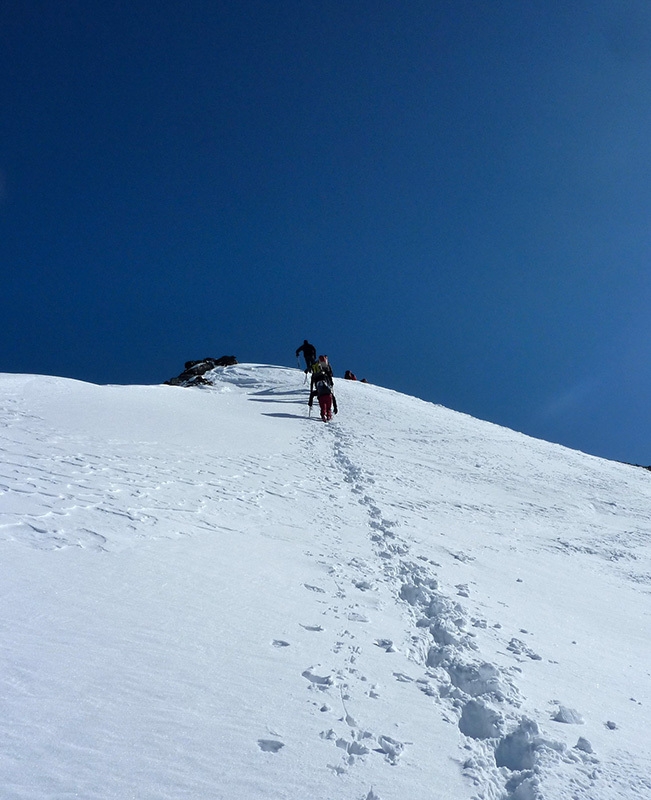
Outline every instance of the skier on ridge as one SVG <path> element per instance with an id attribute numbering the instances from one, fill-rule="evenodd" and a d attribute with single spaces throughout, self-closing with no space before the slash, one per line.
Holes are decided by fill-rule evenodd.
<path id="1" fill-rule="evenodd" d="M 303 343 L 296 351 L 296 356 L 298 360 L 299 354 L 302 352 L 305 360 L 306 366 L 305 373 L 307 374 L 313 364 L 317 362 L 317 355 L 316 348 L 305 339 Z"/>

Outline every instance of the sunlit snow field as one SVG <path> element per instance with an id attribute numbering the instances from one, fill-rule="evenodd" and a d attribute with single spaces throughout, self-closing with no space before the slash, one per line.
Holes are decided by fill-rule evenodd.
<path id="1" fill-rule="evenodd" d="M 380 387 L 336 380 L 339 413 L 329 425 L 309 416 L 302 371 L 257 364 L 215 369 L 210 387 L 98 386 L 48 376 L 0 375 L 0 644 L 0 797 L 4 799 L 275 800 L 637 800 L 651 797 L 651 473 L 549 444 Z"/>

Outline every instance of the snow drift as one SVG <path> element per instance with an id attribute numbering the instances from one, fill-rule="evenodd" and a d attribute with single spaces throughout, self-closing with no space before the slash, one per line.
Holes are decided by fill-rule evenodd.
<path id="1" fill-rule="evenodd" d="M 166 386 L 96 386 L 58 378 L 0 375 L 0 551 L 2 555 L 0 681 L 0 793 L 3 798 L 155 799 L 468 800 L 602 800 L 651 797 L 651 715 L 649 622 L 651 609 L 651 476 L 646 471 L 573 452 L 379 387 L 337 380 L 340 414 L 329 426 L 308 417 L 301 371 L 264 365 L 236 365 L 208 373 L 213 386 L 188 389 Z"/>

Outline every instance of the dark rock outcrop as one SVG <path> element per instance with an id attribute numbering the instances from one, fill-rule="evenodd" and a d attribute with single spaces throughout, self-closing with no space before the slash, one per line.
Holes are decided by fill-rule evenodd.
<path id="1" fill-rule="evenodd" d="M 210 371 L 217 367 L 224 367 L 238 364 L 237 359 L 233 356 L 223 356 L 219 358 L 208 358 L 186 362 L 184 371 L 178 376 L 165 381 L 165 385 L 182 386 L 210 385 L 210 381 L 203 377 L 205 373 Z"/>

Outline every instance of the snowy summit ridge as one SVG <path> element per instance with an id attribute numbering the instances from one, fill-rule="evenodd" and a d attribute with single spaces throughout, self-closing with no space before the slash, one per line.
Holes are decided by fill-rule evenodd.
<path id="1" fill-rule="evenodd" d="M 0 543 L 3 569 L 0 722 L 0 796 L 10 798 L 86 798 L 299 800 L 608 800 L 651 797 L 651 715 L 649 622 L 651 614 L 651 479 L 643 470 L 590 457 L 380 387 L 336 380 L 339 415 L 327 426 L 308 414 L 304 374 L 296 369 L 242 363 L 205 374 L 211 385 L 188 389 L 169 386 L 99 386 L 44 376 L 0 375 Z"/>

